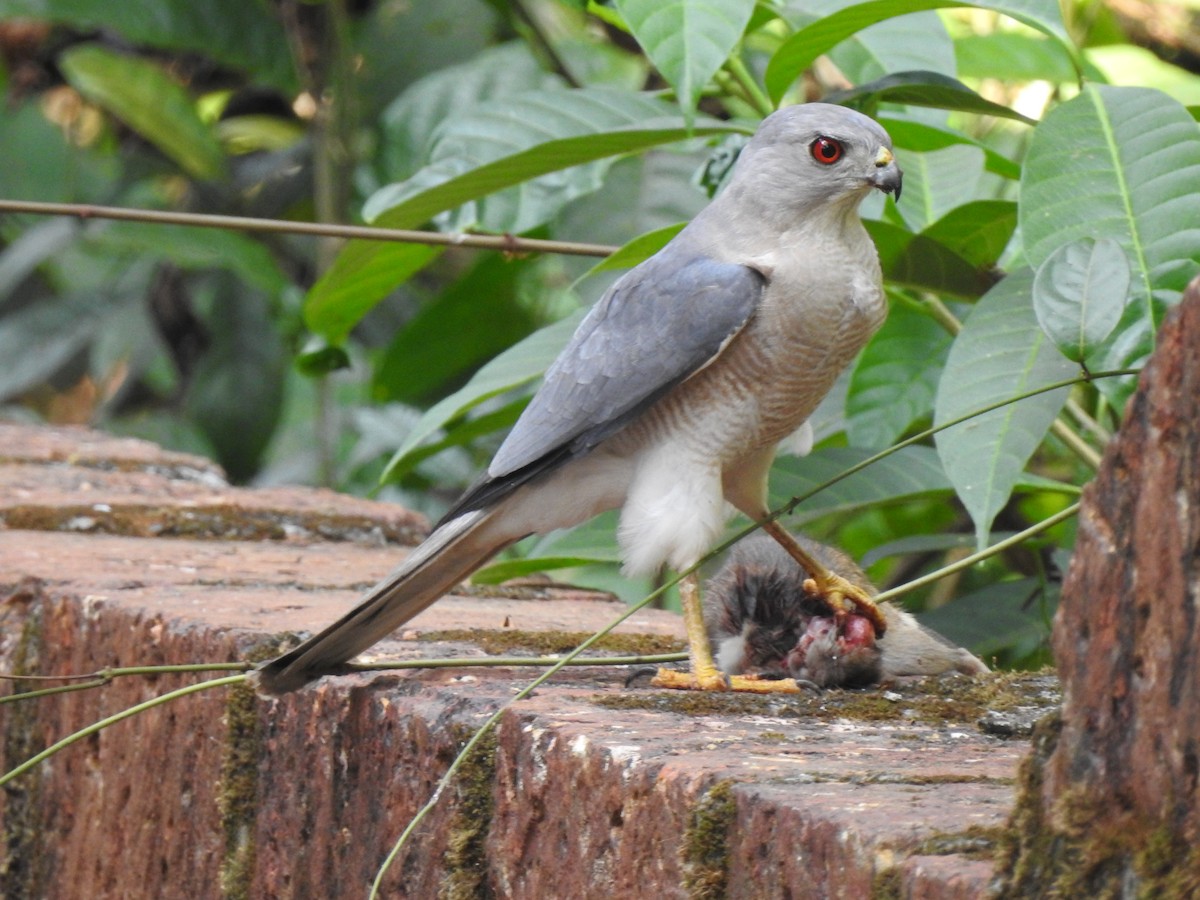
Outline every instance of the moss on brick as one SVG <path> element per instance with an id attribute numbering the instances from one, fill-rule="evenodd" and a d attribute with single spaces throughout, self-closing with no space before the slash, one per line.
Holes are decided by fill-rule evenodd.
<path id="1" fill-rule="evenodd" d="M 220 887 L 225 900 L 249 900 L 252 896 L 255 856 L 254 830 L 258 804 L 258 767 L 263 751 L 263 731 L 260 715 L 261 704 L 253 688 L 244 683 L 229 688 L 226 703 L 226 739 L 217 799 L 224 836 L 224 853 L 220 870 Z M 273 658 L 279 651 L 279 640 L 273 640 L 260 645 L 247 654 L 247 662 L 259 662 Z"/>
<path id="2" fill-rule="evenodd" d="M 505 655 L 523 653 L 542 656 L 567 653 L 589 638 L 591 633 L 558 631 L 527 631 L 516 629 L 447 629 L 423 632 L 417 636 L 420 641 L 472 642 L 491 655 Z M 593 645 L 593 649 L 625 655 L 652 655 L 682 651 L 685 645 L 683 641 L 669 636 L 646 634 L 609 634 Z"/>
<path id="3" fill-rule="evenodd" d="M 871 723 L 975 726 L 986 713 L 1030 706 L 1046 707 L 1057 702 L 1057 693 L 1048 694 L 1046 673 L 994 673 L 975 677 L 928 678 L 916 683 L 896 686 L 885 692 L 877 688 L 861 690 L 833 690 L 817 693 L 760 695 L 734 692 L 634 691 L 594 696 L 593 701 L 606 708 L 654 710 L 693 716 L 731 716 L 754 715 L 815 720 L 846 720 Z"/>
<path id="4" fill-rule="evenodd" d="M 693 807 L 684 833 L 681 854 L 684 875 L 683 886 L 691 900 L 720 900 L 726 896 L 729 860 L 729 835 L 736 818 L 736 799 L 733 794 L 733 781 L 726 780 L 718 783 L 704 794 Z"/>
<path id="5" fill-rule="evenodd" d="M 494 812 L 494 786 L 496 771 L 497 738 L 494 729 L 485 735 L 466 758 L 455 780 L 456 803 L 443 861 L 447 872 L 439 887 L 439 900 L 487 900 L 494 895 L 490 885 L 486 843 Z M 472 733 L 463 727 L 459 738 L 465 743 Z"/>
<path id="6" fill-rule="evenodd" d="M 1054 897 L 1122 898 L 1130 896 L 1152 900 L 1183 900 L 1200 896 L 1200 848 L 1164 823 L 1152 821 L 1115 809 L 1111 797 L 1089 797 L 1081 788 L 1069 789 L 1053 800 L 1053 809 L 1048 814 L 1043 790 L 1045 768 L 1061 737 L 1061 717 L 1053 716 L 1041 721 L 1035 730 L 1033 752 L 1021 763 L 1015 807 L 1006 828 L 999 834 L 996 859 L 999 898 Z"/>
<path id="7" fill-rule="evenodd" d="M 0 859 L 0 883 L 5 897 L 20 900 L 44 896 L 48 875 L 47 867 L 50 857 L 42 848 L 43 832 L 41 818 L 42 767 L 38 766 L 4 786 L 3 827 L 3 855 Z M 43 587 L 39 581 L 28 579 L 15 586 L 5 601 L 4 619 L 19 617 L 20 634 L 8 662 L 8 671 L 14 675 L 40 674 L 39 654 L 42 641 Z M 38 726 L 38 700 L 11 702 L 4 708 L 3 769 L 8 770 L 26 761 L 45 748 Z M 12 696 L 34 690 L 39 686 L 13 681 Z"/>
<path id="8" fill-rule="evenodd" d="M 358 515 L 318 513 L 308 514 L 291 510 L 254 509 L 232 504 L 211 504 L 190 506 L 125 504 L 99 509 L 93 503 L 75 506 L 12 505 L 0 510 L 0 522 L 10 528 L 27 530 L 96 533 L 133 537 L 169 537 L 217 540 L 280 541 L 305 533 L 315 540 L 376 543 L 380 536 L 389 543 L 408 546 L 418 542 L 422 535 L 419 529 Z"/>

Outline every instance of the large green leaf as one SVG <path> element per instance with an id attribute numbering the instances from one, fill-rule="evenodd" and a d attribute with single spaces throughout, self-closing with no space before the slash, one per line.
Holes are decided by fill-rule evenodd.
<path id="1" fill-rule="evenodd" d="M 441 248 L 417 244 L 373 241 L 351 241 L 339 254 L 332 265 L 310 290 L 305 302 L 304 316 L 307 327 L 334 344 L 340 343 L 365 314 L 400 284 L 430 263 L 441 253 Z"/>
<path id="2" fill-rule="evenodd" d="M 499 254 L 490 254 L 483 257 L 466 276 L 425 303 L 394 337 L 376 367 L 373 380 L 373 395 L 376 400 L 423 403 L 445 392 L 447 388 L 461 384 L 472 370 L 530 333 L 538 324 L 537 316 L 518 298 L 518 275 L 529 261 L 510 260 Z"/>
<path id="3" fill-rule="evenodd" d="M 0 358 L 5 362 L 0 368 L 0 401 L 8 400 L 48 378 L 94 337 L 122 300 L 110 295 L 98 295 L 91 290 L 45 297 L 3 318 L 3 326 L 0 330 Z"/>
<path id="4" fill-rule="evenodd" d="M 845 513 L 882 503 L 899 502 L 906 499 L 950 492 L 951 486 L 934 450 L 928 447 L 909 446 L 830 486 L 802 502 L 788 518 L 789 524 L 800 525 L 829 513 Z M 778 459 L 771 472 L 770 501 L 772 509 L 777 508 L 795 497 L 805 495 L 842 474 L 848 469 L 873 455 L 869 450 L 845 447 L 822 447 L 804 457 L 784 456 Z"/>
<path id="5" fill-rule="evenodd" d="M 118 161 L 114 156 L 91 153 L 66 139 L 62 128 L 46 118 L 37 101 L 18 105 L 10 99 L 10 106 L 0 105 L 0 193 L 5 199 L 47 202 L 107 202 L 113 183 L 119 175 Z M 6 236 L 11 237 L 12 218 L 5 218 Z"/>
<path id="6" fill-rule="evenodd" d="M 286 41 L 275 6 L 262 0 L 120 0 L 5 0 L 0 6 L 0 19 L 28 18 L 64 24 L 83 32 L 98 30 L 117 33 L 133 44 L 198 53 L 279 87 L 290 88 L 296 81 Z"/>
<path id="7" fill-rule="evenodd" d="M 973 299 L 981 295 L 991 287 L 995 280 L 987 268 L 972 263 L 946 244 L 887 222 L 869 220 L 864 223 L 877 248 L 884 277 L 890 284 L 947 294 L 966 299 Z"/>
<path id="8" fill-rule="evenodd" d="M 1021 32 L 992 31 L 986 34 L 969 34 L 958 37 L 954 40 L 958 73 L 962 77 L 977 79 L 994 79 L 1019 82 L 1042 80 L 1057 84 L 1073 83 L 1078 76 L 1069 57 L 1061 52 L 1055 42 L 1042 36 Z"/>
<path id="9" fill-rule="evenodd" d="M 958 145 L 975 146 L 984 153 L 985 167 L 988 171 L 1006 178 L 1019 179 L 1021 171 L 1020 166 L 992 149 L 959 132 L 915 121 L 880 115 L 879 120 L 892 138 L 895 147 L 918 152 L 927 152 Z"/>
<path id="10" fill-rule="evenodd" d="M 529 396 L 520 396 L 515 400 L 496 409 L 480 414 L 472 412 L 449 423 L 437 440 L 425 443 L 399 457 L 394 457 L 387 469 L 386 481 L 399 481 L 420 465 L 423 461 L 450 449 L 468 445 L 485 436 L 501 430 L 507 430 L 516 422 L 529 400 Z M 397 444 L 393 441 L 387 449 L 392 450 Z M 413 427 L 421 425 L 419 421 Z"/>
<path id="11" fill-rule="evenodd" d="M 956 79 L 935 72 L 920 70 L 896 72 L 879 78 L 873 81 L 829 94 L 823 99 L 827 102 L 849 105 L 862 105 L 868 102 L 873 106 L 881 102 L 890 102 L 916 106 L 967 112 L 1017 120 L 1029 124 L 1035 124 L 1033 120 L 1012 109 L 986 99 Z"/>
<path id="12" fill-rule="evenodd" d="M 1033 301 L 1039 324 L 1063 354 L 1073 362 L 1082 362 L 1099 348 L 1117 326 L 1125 309 L 1130 282 L 1130 266 L 1121 245 L 1108 237 L 1098 241 L 1083 239 L 1061 246 L 1038 268 L 1035 279 Z"/>
<path id="13" fill-rule="evenodd" d="M 468 62 L 485 53 L 496 43 L 497 36 L 507 30 L 501 4 L 478 0 L 437 0 L 433 2 L 408 2 L 388 2 L 358 3 L 347 7 L 353 22 L 348 35 L 351 43 L 343 52 L 352 54 L 354 102 L 361 111 L 363 123 L 373 121 L 403 88 L 438 70 Z"/>
<path id="14" fill-rule="evenodd" d="M 1018 218 L 1017 204 L 1010 201 L 998 200 L 981 200 L 966 203 L 956 207 L 923 230 L 922 235 L 954 252 L 975 266 L 990 268 L 995 266 L 1005 251 L 1015 231 Z"/>
<path id="15" fill-rule="evenodd" d="M 558 568 L 570 568 L 592 564 L 607 564 L 613 567 L 621 562 L 621 556 L 617 538 L 619 510 L 611 510 L 602 513 L 574 528 L 552 532 L 537 540 L 524 558 L 497 562 L 475 573 L 471 580 L 480 583 L 494 583 L 510 578 Z"/>
<path id="16" fill-rule="evenodd" d="M 769 62 L 765 77 L 766 86 L 772 99 L 777 102 L 802 73 L 819 57 L 847 38 L 878 22 L 901 15 L 927 10 L 965 6 L 994 10 L 1012 17 L 1058 40 L 1073 59 L 1074 51 L 1055 0 L 1012 0 L 995 3 L 982 2 L 964 3 L 947 0 L 869 0 L 869 2 L 852 3 L 798 31 L 785 41 Z"/>
<path id="17" fill-rule="evenodd" d="M 1079 96 L 1053 110 L 1034 132 L 1022 175 L 1020 223 L 1027 261 L 1036 268 L 1061 246 L 1082 238 L 1112 238 L 1122 246 L 1132 266 L 1132 295 L 1152 333 L 1160 312 L 1151 304 L 1151 297 L 1174 303 L 1187 279 L 1200 269 L 1200 129 L 1184 107 L 1157 90 L 1089 85 Z M 1129 360 L 1110 360 L 1116 366 Z"/>
<path id="18" fill-rule="evenodd" d="M 1030 600 L 1038 595 L 1043 586 L 1036 578 L 1022 578 L 1017 580 L 999 582 L 955 599 L 942 607 L 917 615 L 920 622 L 984 658 L 1018 645 L 1045 641 L 1049 635 L 1049 626 L 1054 610 L 1053 601 L 1048 609 L 1031 608 Z"/>
<path id="19" fill-rule="evenodd" d="M 201 358 L 186 398 L 186 410 L 212 444 L 220 463 L 235 481 L 244 481 L 258 472 L 263 455 L 282 414 L 284 380 L 288 366 L 288 353 L 278 329 L 271 323 L 271 301 L 258 292 L 245 290 L 244 286 L 223 273 L 214 279 L 216 288 L 205 324 L 211 342 Z"/>
<path id="20" fill-rule="evenodd" d="M 635 238 L 604 259 L 599 262 L 585 273 L 584 279 L 603 272 L 631 268 L 639 264 L 662 249 L 668 243 L 685 227 L 687 223 L 678 223 L 646 233 Z"/>
<path id="21" fill-rule="evenodd" d="M 527 337 L 480 368 L 465 386 L 426 411 L 389 463 L 381 479 L 389 480 L 406 465 L 405 457 L 433 438 L 446 426 L 485 400 L 533 381 L 540 376 L 567 343 L 587 311 L 580 311 Z"/>
<path id="22" fill-rule="evenodd" d="M 79 239 L 82 230 L 78 224 L 68 217 L 50 219 L 35 224 L 10 242 L 0 253 L 0 310 L 15 289 L 47 261 L 61 253 Z"/>
<path id="23" fill-rule="evenodd" d="M 1106 344 L 1088 358 L 1095 370 L 1137 367 L 1150 355 L 1162 315 L 1177 300 L 1188 281 L 1200 268 L 1200 129 L 1184 107 L 1160 92 L 1148 89 L 1089 85 L 1079 96 L 1052 111 L 1034 132 L 1022 176 L 1020 225 L 1027 260 L 1038 267 L 1060 247 L 1082 238 L 1115 240 L 1123 248 L 1131 266 L 1130 301 L 1119 324 Z M 1098 384 L 1115 408 L 1121 408 L 1134 387 L 1134 379 L 1105 379 Z"/>
<path id="24" fill-rule="evenodd" d="M 433 136 L 444 121 L 482 102 L 503 103 L 509 97 L 531 89 L 551 90 L 564 84 L 558 77 L 545 72 L 524 42 L 510 42 L 484 51 L 466 62 L 440 69 L 413 83 L 386 108 L 381 116 L 382 144 L 379 154 L 384 178 L 390 180 L 407 179 L 429 158 Z"/>
<path id="25" fill-rule="evenodd" d="M 1031 300 L 1033 273 L 1027 268 L 1009 275 L 978 301 L 951 349 L 940 381 L 935 406 L 935 424 L 940 425 L 981 408 L 1073 376 L 1077 370 L 1061 355 L 1038 326 Z M 979 546 L 985 546 L 992 521 L 1008 500 L 1027 463 L 1061 409 L 1068 392 L 1065 388 L 1037 395 L 1000 408 L 938 433 L 935 441 L 946 472 L 974 522 Z"/>
<path id="26" fill-rule="evenodd" d="M 160 256 L 185 269 L 223 269 L 234 273 L 245 282 L 271 294 L 278 294 L 287 283 L 274 258 L 265 245 L 240 233 L 215 229 L 173 226 L 167 227 L 151 223 L 129 222 L 113 222 L 88 233 L 88 240 L 112 252 L 134 252 L 149 256 Z"/>
<path id="27" fill-rule="evenodd" d="M 599 169 L 571 175 L 563 170 L 699 135 L 744 130 L 739 126 L 704 118 L 690 129 L 669 104 L 655 97 L 607 88 L 593 88 L 567 91 L 534 91 L 515 95 L 502 104 L 492 103 L 477 106 L 446 123 L 436 136 L 428 165 L 407 181 L 378 190 L 364 207 L 364 217 L 384 227 L 414 228 L 438 214 L 469 203 L 476 208 L 464 211 L 452 223 L 456 229 L 478 224 L 494 230 L 523 231 L 541 224 L 567 201 L 596 186 Z M 518 190 L 501 198 L 488 196 L 516 185 Z M 563 173 L 547 180 L 550 173 Z"/>
<path id="28" fill-rule="evenodd" d="M 891 445 L 915 422 L 931 414 L 942 364 L 952 342 L 952 336 L 934 320 L 903 302 L 894 302 L 888 318 L 862 353 L 852 375 L 846 402 L 849 438 L 853 446 L 878 450 Z"/>
<path id="29" fill-rule="evenodd" d="M 665 79 L 674 88 L 685 118 L 691 119 L 701 93 L 740 40 L 755 6 L 754 0 L 615 0 L 617 8 L 640 45 Z"/>
<path id="30" fill-rule="evenodd" d="M 512 98 L 502 106 L 488 104 L 450 122 L 438 133 L 432 153 L 434 160 L 408 181 L 379 190 L 369 201 L 363 213 L 382 227 L 411 228 L 467 202 L 475 211 L 451 223 L 458 227 L 481 217 L 502 230 L 518 231 L 538 223 L 589 184 L 594 187 L 597 170 L 580 179 L 560 170 L 700 134 L 739 131 L 741 126 L 705 119 L 688 128 L 672 107 L 657 98 L 609 89 L 531 92 Z M 348 245 L 309 294 L 305 316 L 310 327 L 336 344 L 375 303 L 431 260 L 433 251 L 413 246 L 357 241 Z M 552 172 L 564 175 L 560 181 L 543 178 Z M 516 185 L 507 195 L 487 196 Z"/>
<path id="31" fill-rule="evenodd" d="M 919 12 L 878 22 L 854 34 L 830 50 L 829 57 L 852 84 L 862 84 L 882 77 L 889 73 L 920 69 L 937 71 L 947 75 L 955 75 L 955 57 L 953 44 L 941 18 L 935 12 Z M 805 3 L 805 11 L 816 14 L 801 23 L 789 12 L 797 7 L 789 5 L 787 18 L 797 26 L 810 24 L 826 14 L 829 3 Z"/>
<path id="32" fill-rule="evenodd" d="M 194 177 L 210 179 L 219 177 L 225 172 L 226 158 L 214 133 L 200 119 L 187 93 L 157 65 L 147 60 L 115 53 L 96 45 L 78 45 L 59 56 L 59 66 L 71 84 L 85 96 L 121 119 Z"/>
<path id="33" fill-rule="evenodd" d="M 938 150 L 920 153 L 897 149 L 897 158 L 904 173 L 904 203 L 896 206 L 906 223 L 915 231 L 922 230 L 958 206 L 976 199 L 983 172 L 984 154 L 978 148 L 968 145 L 955 145 Z"/>

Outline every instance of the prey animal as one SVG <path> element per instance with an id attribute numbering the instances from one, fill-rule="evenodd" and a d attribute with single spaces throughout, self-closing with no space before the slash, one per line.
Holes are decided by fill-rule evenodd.
<path id="1" fill-rule="evenodd" d="M 860 687 L 905 676 L 951 673 L 977 674 L 990 671 L 980 659 L 917 621 L 912 615 L 888 603 L 879 605 L 889 625 L 884 636 L 877 637 L 869 620 L 853 612 L 834 616 L 812 589 L 807 573 L 771 538 L 757 533 L 738 543 L 731 551 L 727 562 L 706 585 L 704 600 L 705 617 L 717 664 L 728 675 L 794 679 L 821 687 Z M 872 594 L 877 593 L 864 572 L 842 551 L 797 535 L 797 541 L 822 564 Z"/>

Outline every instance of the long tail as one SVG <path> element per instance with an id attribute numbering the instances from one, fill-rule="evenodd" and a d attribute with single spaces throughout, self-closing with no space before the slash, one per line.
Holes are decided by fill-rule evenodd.
<path id="1" fill-rule="evenodd" d="M 251 678 L 261 693 L 282 694 L 295 690 L 320 677 L 337 671 L 346 662 L 422 611 L 498 551 L 515 540 L 486 527 L 492 519 L 492 510 L 474 510 L 462 514 L 441 525 L 395 570 L 370 590 L 353 610 L 296 648 L 267 663 L 252 674 Z"/>

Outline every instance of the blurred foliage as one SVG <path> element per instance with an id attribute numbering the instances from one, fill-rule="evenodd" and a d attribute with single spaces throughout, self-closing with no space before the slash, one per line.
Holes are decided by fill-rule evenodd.
<path id="1" fill-rule="evenodd" d="M 271 0 L 1 0 L 0 197 L 289 219 L 496 232 L 624 246 L 607 266 L 579 259 L 243 233 L 91 219 L 0 218 L 0 413 L 16 417 L 86 423 L 216 457 L 237 481 L 323 483 L 398 500 L 435 515 L 481 470 L 580 314 L 617 273 L 649 255 L 705 203 L 755 122 L 777 105 L 823 98 L 877 115 L 893 136 L 906 175 L 903 204 L 872 197 L 863 211 L 883 264 L 893 315 L 813 418 L 817 447 L 807 458 L 780 457 L 771 487 L 776 503 L 805 494 L 903 437 L 1082 373 L 1141 366 L 1164 314 L 1200 267 L 1199 17 L 1194 4 L 1088 0 L 955 3 L 902 0 L 704 0 L 599 2 L 447 0 Z M 786 520 L 865 559 L 881 586 L 908 580 L 1065 508 L 1086 480 L 1133 384 L 1125 377 L 1039 393 L 918 442 L 803 501 Z M 1007 665 L 1039 664 L 1073 532 L 1066 524 L 925 590 L 914 602 L 937 628 Z M 572 531 L 529 540 L 480 578 L 570 566 L 564 576 L 634 594 L 646 587 L 617 579 L 611 515 Z"/>

